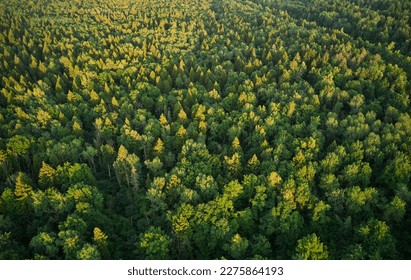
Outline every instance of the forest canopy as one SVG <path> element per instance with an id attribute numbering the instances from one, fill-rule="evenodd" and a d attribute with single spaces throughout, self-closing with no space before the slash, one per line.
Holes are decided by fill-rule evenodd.
<path id="1" fill-rule="evenodd" d="M 380 0 L 89 0 L 0 0 L 0 259 L 411 259 L 411 116 L 410 105 L 411 83 L 411 1 Z"/>

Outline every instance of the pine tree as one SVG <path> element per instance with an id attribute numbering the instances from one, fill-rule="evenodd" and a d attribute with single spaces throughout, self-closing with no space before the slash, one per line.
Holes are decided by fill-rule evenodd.
<path id="1" fill-rule="evenodd" d="M 32 192 L 31 182 L 29 178 L 23 172 L 19 172 L 17 177 L 16 180 L 14 193 L 16 197 L 19 201 L 24 202 L 31 196 Z"/>
<path id="2" fill-rule="evenodd" d="M 49 165 L 43 161 L 42 162 L 42 166 L 39 172 L 38 180 L 39 186 L 40 186 L 46 189 L 51 187 L 54 186 L 56 179 L 56 170 L 54 169 Z"/>

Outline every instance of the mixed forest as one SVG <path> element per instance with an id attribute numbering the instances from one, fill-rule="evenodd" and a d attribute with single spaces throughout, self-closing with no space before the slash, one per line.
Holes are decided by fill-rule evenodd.
<path id="1" fill-rule="evenodd" d="M 378 0 L 0 0 L 0 259 L 411 259 L 411 109 L 411 0 Z"/>

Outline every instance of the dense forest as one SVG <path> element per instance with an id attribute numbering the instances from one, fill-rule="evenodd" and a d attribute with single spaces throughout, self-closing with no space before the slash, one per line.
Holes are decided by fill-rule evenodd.
<path id="1" fill-rule="evenodd" d="M 0 259 L 411 259 L 411 109 L 411 0 L 384 0 L 0 0 Z"/>

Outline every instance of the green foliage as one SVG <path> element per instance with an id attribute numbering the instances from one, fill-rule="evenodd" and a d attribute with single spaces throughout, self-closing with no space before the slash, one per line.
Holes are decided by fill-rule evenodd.
<path id="1" fill-rule="evenodd" d="M 23 203 L 31 196 L 32 192 L 32 187 L 30 186 L 31 182 L 30 178 L 22 172 L 19 172 L 18 177 L 17 175 L 14 193 L 17 199 Z"/>
<path id="2" fill-rule="evenodd" d="M 29 244 L 30 246 L 38 257 L 43 257 L 47 258 L 52 259 L 56 258 L 59 249 L 57 245 L 56 244 L 56 235 L 53 233 L 51 233 L 42 232 L 37 235 L 33 237 Z"/>
<path id="3" fill-rule="evenodd" d="M 294 257 L 294 259 L 313 260 L 321 260 L 328 259 L 328 253 L 327 249 L 314 232 L 314 234 L 309 235 L 299 240 L 298 241 Z"/>
<path id="4" fill-rule="evenodd" d="M 136 189 L 139 185 L 139 164 L 140 160 L 137 155 L 133 154 L 129 154 L 127 150 L 124 146 L 120 145 L 118 152 L 117 158 L 113 164 L 114 170 L 115 170 L 117 179 L 120 184 L 125 181 L 129 187 L 132 186 Z"/>
<path id="5" fill-rule="evenodd" d="M 386 210 L 385 211 L 384 216 L 387 221 L 400 222 L 403 218 L 406 212 L 406 202 L 397 196 L 395 196 L 393 200 L 386 206 Z"/>
<path id="6" fill-rule="evenodd" d="M 242 237 L 238 234 L 235 234 L 232 239 L 229 245 L 226 246 L 227 249 L 232 259 L 240 259 L 244 257 L 246 251 L 249 246 L 249 244 L 248 240 Z"/>
<path id="7" fill-rule="evenodd" d="M 42 166 L 39 172 L 38 179 L 39 186 L 43 187 L 44 188 L 48 188 L 53 187 L 56 181 L 56 170 L 51 167 L 51 166 L 47 164 L 43 161 L 42 164 Z"/>
<path id="8" fill-rule="evenodd" d="M 68 207 L 74 208 L 81 212 L 86 212 L 90 211 L 94 209 L 98 210 L 102 209 L 103 205 L 103 197 L 100 192 L 97 188 L 92 186 L 86 185 L 82 183 L 78 183 L 69 188 L 67 192 L 65 197 L 66 201 Z"/>
<path id="9" fill-rule="evenodd" d="M 102 258 L 109 258 L 108 241 L 108 237 L 100 228 L 96 227 L 95 227 L 93 231 L 93 241 L 99 250 L 99 252 Z"/>
<path id="10" fill-rule="evenodd" d="M 78 253 L 77 256 L 78 259 L 83 260 L 97 260 L 101 259 L 100 253 L 95 245 L 87 244 L 85 244 Z"/>
<path id="11" fill-rule="evenodd" d="M 62 166 L 57 166 L 57 174 L 59 183 L 66 189 L 75 184 L 80 183 L 88 184 L 93 185 L 95 181 L 95 179 L 90 168 L 85 164 L 80 164 L 76 163 L 73 165 L 66 163 Z"/>
<path id="12" fill-rule="evenodd" d="M 353 248 L 361 248 L 362 253 L 361 258 L 368 259 L 392 259 L 396 258 L 397 252 L 395 248 L 395 243 L 393 238 L 390 232 L 390 228 L 385 222 L 376 220 L 371 218 L 368 222 L 358 227 L 356 231 L 357 247 Z"/>
<path id="13" fill-rule="evenodd" d="M 183 0 L 149 1 L 118 0 L 60 1 L 8 0 L 0 2 L 0 258 L 11 259 L 288 259 L 410 259 L 411 141 L 410 83 L 411 79 L 411 29 L 408 21 L 411 8 L 409 1 L 311 0 Z"/>
<path id="14" fill-rule="evenodd" d="M 8 154 L 16 158 L 21 157 L 27 154 L 29 150 L 31 145 L 31 141 L 27 137 L 20 135 L 16 135 L 9 139 L 9 140 L 6 146 Z"/>
<path id="15" fill-rule="evenodd" d="M 139 240 L 137 244 L 137 251 L 142 252 L 144 259 L 152 259 L 156 260 L 167 259 L 169 258 L 169 248 L 171 240 L 160 228 L 154 227 L 150 227 L 145 233 L 140 235 Z"/>

